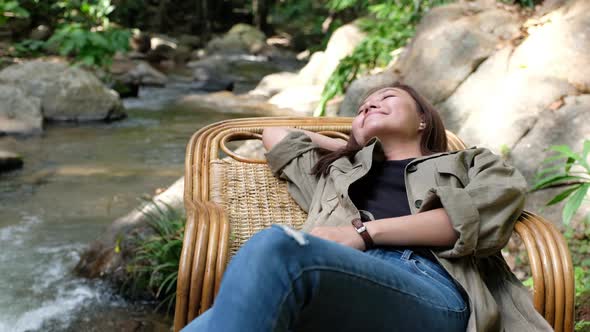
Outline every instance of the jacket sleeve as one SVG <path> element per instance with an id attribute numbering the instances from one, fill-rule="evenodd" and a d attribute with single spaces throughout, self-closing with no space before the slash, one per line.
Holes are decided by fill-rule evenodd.
<path id="1" fill-rule="evenodd" d="M 467 164 L 469 182 L 464 188 L 444 186 L 435 187 L 430 190 L 424 204 L 429 209 L 442 206 L 449 216 L 453 227 L 459 236 L 452 248 L 436 252 L 440 258 L 453 258 L 471 255 L 476 256 L 486 256 L 496 253 L 506 245 L 513 231 L 515 223 L 522 211 L 524 205 L 527 182 L 517 169 L 507 164 L 499 157 L 487 149 L 479 148 L 474 153 L 474 157 Z"/>
<path id="2" fill-rule="evenodd" d="M 265 155 L 267 161 L 273 175 L 288 182 L 288 190 L 292 197 L 305 212 L 309 212 L 309 208 L 318 183 L 318 178 L 311 174 L 311 170 L 319 158 L 318 145 L 312 142 L 311 138 L 303 132 L 297 131 L 291 131 L 280 141 L 271 148 Z"/>

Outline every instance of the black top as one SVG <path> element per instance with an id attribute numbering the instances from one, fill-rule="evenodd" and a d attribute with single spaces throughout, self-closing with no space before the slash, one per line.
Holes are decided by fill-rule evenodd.
<path id="1" fill-rule="evenodd" d="M 366 175 L 351 185 L 349 189 L 350 197 L 358 209 L 365 210 L 371 212 L 376 219 L 396 217 L 407 215 L 411 213 L 408 203 L 405 185 L 404 172 L 406 165 L 415 158 L 400 160 L 388 160 L 381 162 L 374 161 L 372 167 Z"/>
<path id="2" fill-rule="evenodd" d="M 406 165 L 415 159 L 413 158 L 401 160 L 388 160 L 380 162 L 374 161 L 372 166 L 368 173 L 350 186 L 349 191 L 350 198 L 358 209 L 367 211 L 371 213 L 375 219 L 392 218 L 411 214 L 408 202 L 405 184 L 404 173 Z M 436 262 L 430 251 L 423 247 L 410 247 L 417 254 Z"/>

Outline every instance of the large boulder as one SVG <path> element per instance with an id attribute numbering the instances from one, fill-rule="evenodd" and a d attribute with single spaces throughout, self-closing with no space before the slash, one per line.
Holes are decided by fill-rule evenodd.
<path id="1" fill-rule="evenodd" d="M 24 91 L 26 95 L 40 98 L 42 111 L 44 119 L 56 121 L 81 121 L 114 120 L 124 117 L 123 106 L 117 93 L 107 87 L 97 78 L 92 74 L 80 68 L 67 66 L 67 64 L 41 61 L 33 61 L 10 66 L 0 71 L 0 82 L 18 87 Z"/>
<path id="2" fill-rule="evenodd" d="M 266 46 L 266 37 L 263 32 L 252 26 L 247 24 L 240 23 L 235 25 L 223 36 L 214 38 L 207 44 L 206 49 L 208 54 L 251 54 L 259 53 Z"/>
<path id="3" fill-rule="evenodd" d="M 311 114 L 319 103 L 324 86 L 332 73 L 338 65 L 341 59 L 351 54 L 355 48 L 365 36 L 355 24 L 348 24 L 339 28 L 332 34 L 325 51 L 317 52 L 312 55 L 308 64 L 304 67 L 295 75 L 291 75 L 287 73 L 274 74 L 268 79 L 264 78 L 252 93 L 253 94 L 271 97 L 268 102 L 282 108 L 290 108 L 301 114 Z M 270 80 L 278 83 L 275 85 L 269 84 Z"/>
<path id="4" fill-rule="evenodd" d="M 43 118 L 41 110 L 41 103 L 40 99 L 34 96 L 28 96 L 19 88 L 15 86 L 4 84 L 0 84 L 0 135 L 5 134 L 27 134 L 38 133 L 42 131 Z"/>
<path id="5" fill-rule="evenodd" d="M 540 113 L 538 119 L 532 128 L 523 139 L 519 141 L 510 154 L 513 163 L 523 174 L 532 187 L 534 183 L 535 174 L 548 165 L 542 164 L 543 160 L 553 155 L 551 151 L 545 150 L 551 145 L 568 145 L 575 151 L 582 151 L 583 140 L 590 139 L 590 122 L 582 120 L 590 118 L 590 93 L 585 95 L 565 97 L 562 108 L 554 110 L 547 108 Z M 542 190 L 531 193 L 527 202 L 527 209 L 538 211 L 556 194 L 563 191 L 564 187 Z M 543 212 L 543 216 L 553 221 L 561 221 L 561 212 L 564 202 Z M 584 205 L 579 217 L 580 219 L 586 213 L 590 212 L 590 206 Z"/>
<path id="6" fill-rule="evenodd" d="M 513 147 L 533 126 L 544 109 L 564 96 L 587 91 L 590 87 L 590 37 L 590 18 L 587 14 L 590 9 L 590 2 L 580 0 L 569 2 L 561 8 L 527 24 L 529 36 L 517 47 L 507 46 L 482 63 L 475 73 L 463 82 L 449 99 L 441 105 L 447 125 L 470 144 L 484 145 L 498 151 L 502 145 Z"/>
<path id="7" fill-rule="evenodd" d="M 398 70 L 402 73 L 404 82 L 411 85 L 423 94 L 433 103 L 439 103 L 449 97 L 455 90 L 482 62 L 495 53 L 497 47 L 503 41 L 514 38 L 519 35 L 519 29 L 523 20 L 516 14 L 496 8 L 494 2 L 480 2 L 470 3 L 458 3 L 435 8 L 426 15 L 417 28 L 415 36 L 400 60 Z"/>

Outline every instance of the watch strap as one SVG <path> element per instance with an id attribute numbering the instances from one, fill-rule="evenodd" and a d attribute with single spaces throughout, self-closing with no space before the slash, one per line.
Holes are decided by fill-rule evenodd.
<path id="1" fill-rule="evenodd" d="M 368 232 L 365 226 L 360 218 L 354 218 L 351 222 L 359 234 L 362 238 L 365 244 L 365 250 L 370 249 L 374 247 L 374 243 L 372 238 Z"/>

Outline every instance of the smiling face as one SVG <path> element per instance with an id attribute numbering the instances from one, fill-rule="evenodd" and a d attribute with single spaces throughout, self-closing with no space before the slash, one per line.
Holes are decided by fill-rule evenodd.
<path id="1" fill-rule="evenodd" d="M 404 90 L 399 88 L 383 88 L 373 93 L 366 98 L 360 106 L 357 115 L 352 123 L 352 133 L 359 144 L 364 146 L 372 137 L 377 137 L 381 140 L 391 137 L 407 140 L 416 140 L 419 144 L 422 128 L 420 127 L 421 117 L 418 111 L 418 106 L 410 94 Z"/>

